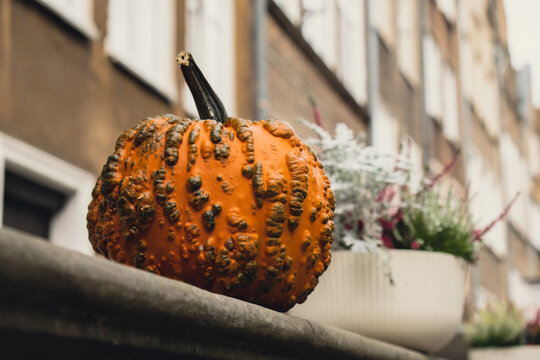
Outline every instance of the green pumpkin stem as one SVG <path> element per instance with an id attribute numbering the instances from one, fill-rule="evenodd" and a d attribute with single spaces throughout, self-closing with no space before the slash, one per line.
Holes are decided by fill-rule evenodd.
<path id="1" fill-rule="evenodd" d="M 221 101 L 212 88 L 195 62 L 190 52 L 184 51 L 178 55 L 177 60 L 189 89 L 193 96 L 199 115 L 200 119 L 212 119 L 217 121 L 223 123 L 228 116 L 224 107 Z"/>

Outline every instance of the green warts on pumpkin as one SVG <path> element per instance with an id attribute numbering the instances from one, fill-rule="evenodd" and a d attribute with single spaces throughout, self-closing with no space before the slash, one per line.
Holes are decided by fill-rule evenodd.
<path id="1" fill-rule="evenodd" d="M 224 107 L 221 101 L 208 82 L 195 62 L 190 52 L 183 51 L 178 55 L 177 60 L 187 84 L 191 92 L 201 119 L 212 119 L 217 121 L 223 123 L 228 116 Z"/>

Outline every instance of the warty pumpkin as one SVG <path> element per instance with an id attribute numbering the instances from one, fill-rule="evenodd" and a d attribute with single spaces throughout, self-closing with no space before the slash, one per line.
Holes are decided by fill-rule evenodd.
<path id="1" fill-rule="evenodd" d="M 207 290 L 241 299 L 282 311 L 306 300 L 329 264 L 333 229 L 334 197 L 321 163 L 314 152 L 302 142 L 287 123 L 274 120 L 253 121 L 228 117 L 220 101 L 207 82 L 189 53 L 182 53 L 177 60 L 193 95 L 202 121 L 166 115 L 147 118 L 118 137 L 114 153 L 108 157 L 93 191 L 87 219 L 90 242 L 97 252 L 115 261 L 189 283 Z"/>

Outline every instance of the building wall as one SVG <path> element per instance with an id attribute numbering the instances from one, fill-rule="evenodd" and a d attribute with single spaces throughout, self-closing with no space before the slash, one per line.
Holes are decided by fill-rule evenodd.
<path id="1" fill-rule="evenodd" d="M 179 104 L 171 104 L 120 67 L 112 63 L 103 51 L 103 38 L 93 41 L 85 38 L 56 17 L 53 13 L 32 1 L 13 0 L 8 2 L 7 9 L 10 20 L 10 41 L 1 51 L 8 59 L 8 90 L 6 95 L 7 107 L 0 115 L 0 129 L 6 133 L 91 172 L 97 174 L 108 154 L 113 151 L 116 138 L 122 131 L 134 125 L 146 116 L 165 113 L 182 113 Z M 96 23 L 100 32 L 106 33 L 106 1 L 96 2 Z"/>
<path id="2" fill-rule="evenodd" d="M 332 131 L 337 123 L 342 122 L 357 132 L 367 132 L 367 119 L 354 111 L 326 78 L 321 73 L 321 65 L 315 65 L 311 59 L 292 41 L 290 34 L 277 24 L 274 18 L 270 17 L 267 20 L 267 33 L 268 45 L 266 63 L 268 74 L 268 113 L 270 117 L 290 122 L 298 133 L 302 136 L 309 135 L 308 129 L 298 120 L 302 119 L 309 122 L 313 121 L 313 110 L 309 100 L 310 95 L 314 100 L 320 113 L 323 126 L 327 131 Z"/>

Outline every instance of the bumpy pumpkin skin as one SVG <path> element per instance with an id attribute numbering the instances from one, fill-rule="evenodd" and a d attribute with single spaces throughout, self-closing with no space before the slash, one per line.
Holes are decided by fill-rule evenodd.
<path id="1" fill-rule="evenodd" d="M 113 260 L 195 285 L 213 292 L 224 294 L 285 312 L 297 303 L 304 302 L 329 264 L 333 227 L 334 198 L 326 175 L 314 152 L 301 141 L 288 124 L 278 121 L 264 120 L 256 122 L 228 117 L 223 124 L 212 120 L 193 120 L 167 115 L 144 120 L 118 138 L 115 151 L 108 159 L 94 189 L 87 219 L 90 242 L 96 251 Z"/>

